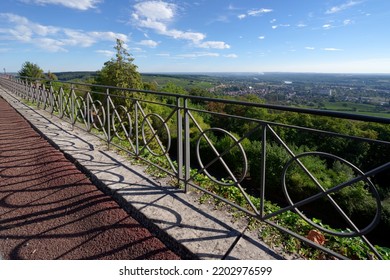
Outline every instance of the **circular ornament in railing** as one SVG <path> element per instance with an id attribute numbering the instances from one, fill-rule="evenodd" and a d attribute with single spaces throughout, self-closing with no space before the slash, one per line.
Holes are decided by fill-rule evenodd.
<path id="1" fill-rule="evenodd" d="M 91 116 L 91 120 L 93 127 L 95 127 L 97 129 L 101 129 L 103 128 L 106 121 L 106 115 L 105 110 L 102 103 L 98 100 L 95 100 L 92 104 Z"/>
<path id="2" fill-rule="evenodd" d="M 121 105 L 116 108 L 112 114 L 112 124 L 113 130 L 116 136 L 121 140 L 129 140 L 131 136 L 132 130 L 132 124 L 131 117 L 127 109 L 127 108 L 122 105 Z M 126 137 L 122 137 L 120 133 L 117 128 L 117 124 L 119 126 Z M 122 118 L 123 116 L 126 120 L 127 124 L 125 122 Z"/>
<path id="3" fill-rule="evenodd" d="M 332 154 L 321 152 L 307 152 L 295 156 L 287 162 L 283 170 L 282 179 L 283 192 L 288 202 L 293 208 L 305 221 L 321 231 L 335 236 L 346 237 L 351 237 L 362 236 L 373 230 L 380 220 L 381 204 L 379 193 L 374 185 L 364 172 L 348 161 Z M 337 193 L 350 188 L 364 187 L 367 191 L 367 198 L 375 202 L 376 206 L 375 215 L 373 213 L 371 222 L 362 229 L 360 229 L 347 213 L 344 204 L 349 201 L 343 201 L 336 199 Z M 331 162 L 336 163 L 340 166 L 344 166 L 353 171 L 353 175 L 344 182 L 338 182 L 330 187 L 323 187 L 324 178 L 321 178 L 320 172 L 325 170 L 310 171 L 305 165 L 305 158 L 309 162 L 308 157 L 316 157 L 324 160 L 329 167 Z M 344 221 L 349 230 L 334 230 L 323 226 L 319 223 L 314 222 L 303 213 L 302 207 L 309 204 L 315 202 L 318 209 L 325 203 L 323 197 L 328 205 L 334 208 L 334 210 Z M 288 189 L 286 177 L 289 169 L 295 163 L 306 175 L 308 181 L 315 185 L 316 189 L 316 194 L 312 193 L 303 199 L 301 196 L 298 202 L 294 202 Z M 363 201 L 358 202 L 363 204 Z M 329 185 L 329 181 L 326 183 Z"/>
<path id="4" fill-rule="evenodd" d="M 160 115 L 152 113 L 145 116 L 142 122 L 142 126 L 141 128 L 143 141 L 146 147 L 150 153 L 157 157 L 166 155 L 170 149 L 171 143 L 171 137 L 168 125 Z M 157 153 L 151 146 L 152 142 L 156 146 L 158 146 L 162 153 Z M 161 141 L 162 140 L 166 141 L 165 147 Z M 155 131 L 154 127 L 158 127 Z M 146 131 L 148 127 L 149 131 Z"/>
<path id="5" fill-rule="evenodd" d="M 226 186 L 231 186 L 236 185 L 242 182 L 247 175 L 248 167 L 248 162 L 245 151 L 241 144 L 234 135 L 227 131 L 223 129 L 219 128 L 211 128 L 202 132 L 198 139 L 196 149 L 196 155 L 200 166 L 203 171 L 209 179 L 218 184 Z M 236 172 L 229 167 L 223 158 L 226 155 L 234 148 L 238 149 L 242 160 L 242 164 L 240 174 L 238 180 L 234 174 Z M 216 149 L 211 139 L 207 136 L 208 132 L 211 135 L 215 133 L 222 135 L 224 135 L 219 137 L 221 140 L 225 135 L 230 139 L 232 143 L 227 150 L 220 152 Z M 207 143 L 215 155 L 216 157 L 211 160 L 210 162 L 205 165 L 202 160 L 200 148 L 202 139 Z M 207 169 L 211 167 L 215 162 L 219 162 L 224 170 L 228 174 L 226 180 L 219 180 L 214 177 Z"/>

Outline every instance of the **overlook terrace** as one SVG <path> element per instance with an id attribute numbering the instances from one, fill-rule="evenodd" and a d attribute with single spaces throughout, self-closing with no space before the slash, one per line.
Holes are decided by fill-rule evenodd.
<path id="1" fill-rule="evenodd" d="M 307 116 L 331 119 L 341 120 L 358 121 L 362 128 L 368 128 L 372 124 L 390 124 L 390 119 L 386 118 L 266 104 L 258 104 L 213 98 L 181 95 L 161 92 L 146 91 L 73 83 L 38 81 L 3 77 L 0 84 L 19 97 L 34 103 L 40 109 L 59 117 L 61 121 L 67 121 L 73 126 L 91 133 L 100 138 L 110 148 L 116 148 L 133 157 L 142 159 L 156 170 L 161 170 L 158 174 L 174 178 L 175 186 L 182 187 L 183 192 L 195 191 L 200 193 L 202 201 L 212 198 L 222 201 L 224 206 L 240 211 L 251 219 L 242 219 L 247 222 L 242 235 L 252 226 L 253 221 L 261 222 L 259 236 L 266 241 L 270 238 L 269 232 L 276 236 L 276 229 L 293 237 L 299 254 L 311 247 L 323 251 L 319 256 L 340 258 L 357 257 L 348 249 L 345 255 L 333 246 L 343 239 L 358 240 L 359 248 L 355 248 L 361 258 L 384 258 L 386 253 L 372 244 L 370 234 L 380 225 L 383 200 L 382 194 L 377 189 L 388 177 L 390 165 L 389 158 L 389 136 L 385 133 L 373 137 L 315 127 L 279 122 L 284 118 L 274 119 L 276 113 L 291 118 L 310 120 Z M 367 222 L 355 221 L 356 215 L 350 216 L 339 196 L 348 189 L 361 189 L 364 199 L 374 207 Z M 327 183 L 322 180 L 322 172 L 332 171 L 337 166 L 349 174 L 344 180 Z M 311 184 L 311 191 L 303 194 L 293 194 L 291 177 L 298 176 Z M 312 215 L 319 215 L 325 220 L 328 212 L 342 217 L 336 223 L 339 230 L 326 226 Z M 283 154 L 282 168 L 272 170 L 275 152 Z M 349 153 L 341 154 L 342 150 L 327 143 L 341 143 Z M 312 170 L 310 165 L 305 166 L 312 161 L 322 166 L 320 171 Z M 359 166 L 350 160 L 359 158 L 363 148 L 366 161 L 359 159 Z M 221 111 L 218 106 L 236 106 L 233 111 Z M 379 150 L 381 155 L 375 163 L 367 164 Z M 253 116 L 234 114 L 244 107 L 244 113 L 251 112 Z M 209 119 L 220 126 L 207 126 L 204 119 Z M 326 236 L 326 243 L 313 238 L 313 234 L 319 237 Z M 283 219 L 288 218 L 294 220 L 294 224 L 286 224 Z M 231 132 L 229 126 L 233 123 L 238 130 Z M 269 204 L 270 200 L 278 201 L 279 206 Z M 246 184 L 251 180 L 256 183 L 250 187 Z M 318 142 L 315 146 L 308 145 L 314 140 Z M 291 143 L 293 134 L 297 138 Z M 112 186 L 117 189 L 118 184 Z M 340 220 L 344 223 L 341 227 Z"/>

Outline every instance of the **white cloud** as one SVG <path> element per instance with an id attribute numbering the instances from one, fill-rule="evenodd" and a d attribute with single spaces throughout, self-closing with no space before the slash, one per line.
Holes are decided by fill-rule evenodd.
<path id="1" fill-rule="evenodd" d="M 65 44 L 66 43 L 50 38 L 36 38 L 38 39 L 34 40 L 34 44 L 35 44 L 50 52 L 66 52 L 68 51 L 64 48 Z"/>
<path id="2" fill-rule="evenodd" d="M 115 52 L 114 51 L 106 50 L 96 50 L 95 52 L 103 55 L 107 57 L 111 57 L 110 58 L 114 56 L 115 54 Z"/>
<path id="3" fill-rule="evenodd" d="M 248 11 L 244 14 L 239 14 L 237 17 L 241 20 L 249 16 L 260 16 L 264 14 L 269 13 L 273 11 L 272 9 L 268 9 L 262 8 L 260 9 L 254 10 L 250 10 Z"/>
<path id="4" fill-rule="evenodd" d="M 134 11 L 132 14 L 132 18 L 139 27 L 151 29 L 158 33 L 158 34 L 181 40 L 186 40 L 192 42 L 196 47 L 222 49 L 230 48 L 230 46 L 224 42 L 218 41 L 205 41 L 206 35 L 200 32 L 184 31 L 168 27 L 174 21 L 177 14 L 178 7 L 176 4 L 159 1 L 143 1 L 145 2 L 140 2 L 134 5 Z"/>
<path id="5" fill-rule="evenodd" d="M 324 13 L 328 14 L 332 14 L 340 12 L 356 5 L 360 3 L 361 2 L 354 1 L 350 1 L 345 3 L 344 3 L 338 6 L 335 6 L 329 9 Z"/>
<path id="6" fill-rule="evenodd" d="M 178 55 L 178 57 L 183 58 L 190 58 L 207 57 L 218 57 L 221 55 L 217 53 L 203 52 L 194 52 L 196 53 L 184 54 Z"/>
<path id="7" fill-rule="evenodd" d="M 110 32 L 112 31 L 105 32 L 97 31 L 87 32 L 86 34 L 96 39 L 108 41 L 116 41 L 116 39 L 120 39 L 121 41 L 126 42 L 129 40 L 127 35 L 120 33 Z"/>
<path id="8" fill-rule="evenodd" d="M 324 29 L 328 29 L 332 28 L 332 25 L 331 24 L 325 24 L 322 26 Z"/>
<path id="9" fill-rule="evenodd" d="M 228 9 L 228 10 L 235 11 L 233 10 L 238 10 L 240 9 L 235 7 L 231 4 L 229 4 Z"/>
<path id="10" fill-rule="evenodd" d="M 349 25 L 354 23 L 353 22 L 351 19 L 347 19 L 343 21 L 344 26 L 345 25 Z"/>
<path id="11" fill-rule="evenodd" d="M 0 48 L 0 52 L 7 52 L 11 50 L 10 48 Z"/>
<path id="12" fill-rule="evenodd" d="M 307 26 L 307 25 L 303 23 L 300 23 L 296 25 L 297 27 L 302 28 Z"/>
<path id="13" fill-rule="evenodd" d="M 145 51 L 141 48 L 136 47 L 132 47 L 131 50 L 131 52 L 144 53 Z M 130 48 L 128 47 L 126 47 L 126 50 L 130 51 Z"/>
<path id="14" fill-rule="evenodd" d="M 64 32 L 66 36 L 67 37 L 61 40 L 62 41 L 67 45 L 72 46 L 76 46 L 78 45 L 82 47 L 89 47 L 95 43 L 96 39 L 93 37 L 89 36 L 85 33 L 80 31 L 69 29 L 65 29 Z"/>
<path id="15" fill-rule="evenodd" d="M 310 50 L 315 50 L 315 48 L 313 47 L 305 47 L 305 49 Z"/>
<path id="16" fill-rule="evenodd" d="M 174 29 L 170 30 L 168 30 L 165 32 L 163 34 L 171 37 L 175 39 L 182 39 L 191 41 L 195 43 L 197 43 L 205 39 L 206 37 L 206 35 L 202 33 L 196 32 L 186 32 Z"/>
<path id="17" fill-rule="evenodd" d="M 155 41 L 151 40 L 143 40 L 141 41 L 137 44 L 153 48 L 157 47 L 159 43 Z"/>
<path id="18" fill-rule="evenodd" d="M 261 9 L 256 10 L 252 10 L 248 11 L 247 15 L 248 14 L 250 16 L 256 16 L 272 12 L 274 10 L 270 9 L 261 8 Z"/>
<path id="19" fill-rule="evenodd" d="M 0 20 L 4 21 L 7 27 L 0 29 L 0 34 L 6 34 L 8 39 L 32 44 L 42 49 L 53 52 L 67 51 L 66 47 L 74 46 L 89 47 L 100 41 L 115 41 L 117 38 L 123 40 L 124 42 L 128 41 L 128 36 L 120 33 L 95 31 L 88 32 L 81 30 L 77 30 L 59 27 L 42 25 L 38 23 L 33 22 L 26 18 L 18 15 L 7 13 L 0 13 Z"/>
<path id="20" fill-rule="evenodd" d="M 226 42 L 216 41 L 207 41 L 205 42 L 200 43 L 196 46 L 203 48 L 223 49 L 229 49 L 230 47 L 231 46 L 225 43 Z"/>
<path id="21" fill-rule="evenodd" d="M 272 29 L 277 29 L 278 27 L 278 25 L 274 25 L 273 24 Z"/>
<path id="22" fill-rule="evenodd" d="M 46 36 L 56 34 L 60 29 L 56 27 L 50 26 L 46 26 L 31 22 L 26 18 L 21 16 L 10 13 L 1 13 L 0 18 L 4 18 L 7 22 L 11 23 L 12 27 L 8 29 L 8 33 L 9 33 L 19 40 L 23 41 L 27 41 L 31 40 L 31 37 L 35 34 L 39 36 Z M 6 33 L 4 30 L 4 28 L 2 33 Z"/>
<path id="23" fill-rule="evenodd" d="M 265 36 L 259 36 L 258 39 L 263 40 L 265 39 Z"/>
<path id="24" fill-rule="evenodd" d="M 23 0 L 23 2 L 28 2 L 26 3 L 32 2 L 39 5 L 53 4 L 54 5 L 61 5 L 66 7 L 69 8 L 81 10 L 86 10 L 96 8 L 96 5 L 103 1 L 104 0 Z"/>
<path id="25" fill-rule="evenodd" d="M 160 1 L 147 1 L 145 2 L 141 2 L 135 5 L 134 7 L 135 11 L 135 15 L 141 17 L 145 18 L 151 21 L 169 21 L 173 19 L 177 9 L 177 5 Z"/>
<path id="26" fill-rule="evenodd" d="M 327 51 L 343 51 L 343 49 L 335 48 L 322 48 L 322 50 Z"/>
<path id="27" fill-rule="evenodd" d="M 174 29 L 169 29 L 168 24 L 173 21 L 176 14 L 177 6 L 173 4 L 160 1 L 148 1 L 144 2 L 140 2 L 134 6 L 134 12 L 132 15 L 138 26 L 155 30 L 157 33 L 177 39 L 182 39 L 189 40 L 194 42 L 198 42 L 204 39 L 205 35 L 201 33 L 197 32 L 187 32 Z"/>
<path id="28" fill-rule="evenodd" d="M 229 58 L 237 58 L 239 57 L 235 54 L 226 54 L 228 55 L 224 55 L 224 57 Z"/>

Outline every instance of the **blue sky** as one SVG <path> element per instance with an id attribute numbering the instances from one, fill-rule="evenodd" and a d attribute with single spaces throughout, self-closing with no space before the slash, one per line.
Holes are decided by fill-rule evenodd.
<path id="1" fill-rule="evenodd" d="M 99 70 L 112 57 L 116 38 L 123 40 L 140 72 L 271 72 L 376 73 L 390 73 L 390 1 L 386 0 L 252 0 L 209 0 L 183 1 L 173 0 L 151 1 L 125 0 L 1 0 L 0 17 L 0 70 L 10 72 L 18 71 L 26 60 L 35 63 L 46 71 L 66 71 Z"/>

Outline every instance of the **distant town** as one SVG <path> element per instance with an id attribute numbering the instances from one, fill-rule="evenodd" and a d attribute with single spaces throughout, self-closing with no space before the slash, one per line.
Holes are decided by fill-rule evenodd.
<path id="1" fill-rule="evenodd" d="M 377 114 L 390 117 L 390 75 L 324 74 L 278 73 L 266 73 L 262 74 L 250 74 L 238 76 L 231 75 L 225 76 L 220 76 L 221 82 L 209 90 L 214 93 L 234 96 L 254 94 L 264 99 L 269 103 L 295 106 L 314 107 L 319 109 L 343 111 L 349 111 L 360 113 Z"/>

